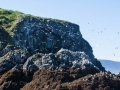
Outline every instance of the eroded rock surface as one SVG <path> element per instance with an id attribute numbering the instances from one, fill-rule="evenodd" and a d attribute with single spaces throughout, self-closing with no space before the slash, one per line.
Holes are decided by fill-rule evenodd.
<path id="1" fill-rule="evenodd" d="M 104 71 L 104 69 L 100 63 L 100 62 L 93 58 L 91 58 L 83 52 L 76 51 L 76 52 L 71 51 L 67 49 L 63 49 L 59 50 L 56 54 L 49 53 L 49 54 L 42 55 L 40 54 L 36 54 L 28 58 L 23 67 L 24 69 L 28 69 L 29 66 L 33 65 L 39 68 L 40 69 L 55 69 L 60 70 L 66 68 L 64 69 L 68 68 L 66 69 L 70 68 L 74 69 L 79 68 L 77 69 L 82 68 L 82 69 L 91 68 L 95 68 L 99 70 L 100 71 Z M 99 64 L 96 64 L 97 63 Z"/>
<path id="2" fill-rule="evenodd" d="M 55 84 L 66 82 L 71 82 L 77 79 L 89 74 L 93 74 L 97 73 L 101 71 L 105 71 L 104 67 L 102 67 L 101 63 L 95 58 L 94 57 L 92 49 L 89 43 L 83 38 L 78 25 L 65 21 L 46 18 L 37 17 L 29 15 L 26 15 L 22 13 L 18 14 L 19 13 L 18 11 L 16 15 L 16 19 L 11 22 L 7 27 L 6 22 L 1 22 L 0 20 L 0 75 L 1 79 L 0 84 L 0 89 L 7 90 L 17 90 L 23 87 L 24 85 L 29 86 L 27 83 L 31 81 L 32 85 L 35 83 L 30 80 L 36 80 L 37 75 L 33 75 L 35 71 L 39 73 L 36 73 L 41 76 L 38 80 L 40 80 L 40 83 L 36 82 L 36 83 L 41 85 L 40 88 L 43 86 L 44 87 L 42 88 L 47 87 L 45 82 L 45 84 L 42 83 L 45 81 L 54 85 L 51 89 L 55 89 L 57 85 Z M 15 13 L 16 12 L 10 11 L 5 11 L 4 15 L 10 15 Z M 46 80 L 50 79 L 54 79 L 54 75 L 57 80 L 57 81 L 53 80 L 49 82 Z M 21 80 L 27 84 L 21 85 L 19 84 Z M 43 80 L 41 80 L 43 76 L 44 79 L 44 80 Z M 16 79 L 19 78 L 16 82 L 15 78 Z M 28 80 L 24 79 L 26 77 Z M 44 74 L 46 77 L 44 78 Z M 20 77 L 22 78 L 20 81 Z M 29 80 L 28 78 L 29 76 L 30 78 Z M 13 23 L 13 25 L 10 24 Z M 17 85 L 15 84 L 18 83 Z"/>
<path id="3" fill-rule="evenodd" d="M 12 28 L 10 36 L 12 38 L 9 40 L 5 40 L 6 42 L 11 40 L 12 44 L 11 42 L 12 45 L 6 45 L 1 51 L 1 67 L 7 65 L 6 63 L 10 62 L 11 64 L 11 66 L 6 67 L 3 69 L 8 68 L 5 70 L 7 70 L 14 67 L 14 65 L 19 64 L 24 64 L 23 67 L 23 69 L 36 69 L 34 70 L 41 69 L 51 69 L 70 68 L 96 68 L 101 71 L 101 70 L 105 70 L 104 69 L 98 60 L 94 58 L 93 52 L 91 47 L 87 41 L 83 39 L 81 34 L 79 30 L 79 26 L 75 24 L 73 24 L 69 22 L 64 22 L 57 20 L 58 21 L 37 17 L 32 17 L 24 15 L 21 15 L 23 16 L 17 18 L 16 23 L 16 25 Z M 12 56 L 12 58 L 10 53 L 14 53 L 13 50 L 19 50 L 17 49 L 22 49 L 26 52 L 28 52 L 31 57 L 27 58 L 29 57 L 25 58 L 23 63 L 13 63 L 14 58 L 16 58 L 14 62 L 20 61 L 19 60 L 24 57 L 22 57 L 18 55 L 16 56 Z M 41 52 L 42 56 L 38 54 L 40 54 Z M 3 38 L 0 39 L 3 41 L 5 41 L 1 39 Z M 25 55 L 24 51 L 23 54 Z M 1 29 L 3 30 L 2 32 L 5 30 Z M 19 59 L 17 58 L 18 56 L 19 58 Z M 6 59 L 7 56 L 7 61 Z"/>
<path id="4" fill-rule="evenodd" d="M 79 26 L 78 25 L 66 22 L 63 23 L 63 24 L 59 22 L 55 22 L 54 20 L 45 19 L 41 18 L 34 18 L 23 16 L 21 21 L 18 21 L 17 23 L 17 27 L 13 29 L 13 39 L 15 43 L 15 45 L 25 49 L 34 51 L 36 49 L 40 50 L 42 52 L 46 53 L 55 52 L 62 48 L 64 48 L 75 51 L 79 51 L 80 49 L 80 43 L 82 39 L 82 36 L 79 30 Z"/>
<path id="5" fill-rule="evenodd" d="M 17 50 L 11 51 L 6 54 L 2 57 L 0 59 L 0 73 L 7 71 L 14 67 L 16 65 L 23 64 L 29 56 L 27 52 L 23 50 L 19 49 Z"/>

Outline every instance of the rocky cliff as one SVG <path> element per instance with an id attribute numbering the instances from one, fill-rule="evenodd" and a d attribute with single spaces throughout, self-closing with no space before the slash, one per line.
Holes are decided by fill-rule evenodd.
<path id="1" fill-rule="evenodd" d="M 68 76 L 70 80 L 66 79 L 66 76 L 65 77 L 66 81 L 72 81 L 81 77 L 88 74 L 93 74 L 97 73 L 101 71 L 105 71 L 104 67 L 102 67 L 101 63 L 95 58 L 94 57 L 92 49 L 89 43 L 83 38 L 78 25 L 65 21 L 47 18 L 37 17 L 30 15 L 25 14 L 15 11 L 0 9 L 0 61 L 0 72 L 2 80 L 0 83 L 1 87 L 0 88 L 4 88 L 5 84 L 4 80 L 7 80 L 3 78 L 6 77 L 7 73 L 17 73 L 21 75 L 21 79 L 23 75 L 26 79 L 30 73 L 29 79 L 25 80 L 23 77 L 22 81 L 27 83 L 31 81 L 33 76 L 34 72 L 38 70 L 47 70 L 51 71 L 56 72 L 56 70 L 61 73 L 65 71 L 65 72 L 69 73 L 64 75 Z M 21 86 L 19 83 L 16 87 L 17 89 L 23 87 L 25 84 Z M 72 70 L 73 73 L 70 73 L 71 71 Z M 74 70 L 77 70 L 76 73 Z M 17 83 L 20 81 L 19 79 Z M 46 71 L 45 72 L 47 75 Z M 27 71 L 27 76 L 26 74 Z"/>
<path id="2" fill-rule="evenodd" d="M 9 30 L 6 30 L 4 22 L 2 22 L 2 19 L 4 19 L 4 16 L 1 20 L 1 38 L 0 36 L 1 42 L 1 55 L 0 62 L 1 70 L 4 70 L 1 68 L 7 69 L 5 70 L 11 69 L 14 65 L 23 64 L 24 64 L 23 68 L 26 69 L 32 64 L 33 66 L 33 64 L 39 68 L 45 68 L 43 67 L 50 68 L 57 68 L 61 67 L 72 68 L 86 68 L 83 66 L 87 65 L 89 67 L 96 67 L 96 69 L 100 70 L 104 70 L 99 61 L 97 61 L 94 57 L 93 52 L 91 47 L 87 41 L 83 39 L 78 25 L 65 21 L 64 21 L 53 19 L 44 18 L 27 15 L 20 13 L 16 18 L 10 28 L 6 28 Z M 1 17 L 4 13 L 6 16 L 9 16 L 16 12 L 4 10 L 6 11 L 3 12 L 1 8 Z M 12 64 L 11 68 L 7 68 L 11 65 L 7 65 L 9 61 L 10 63 L 11 62 Z M 29 54 L 27 57 L 25 52 Z M 25 56 L 26 58 L 23 57 Z"/>

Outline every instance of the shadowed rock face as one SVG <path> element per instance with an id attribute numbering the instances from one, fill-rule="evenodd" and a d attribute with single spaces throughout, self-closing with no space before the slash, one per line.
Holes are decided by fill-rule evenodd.
<path id="1" fill-rule="evenodd" d="M 40 50 L 41 52 L 48 53 L 52 53 L 56 52 L 62 48 L 68 49 L 73 51 L 77 51 L 81 50 L 78 48 L 80 45 L 81 39 L 82 41 L 82 36 L 79 30 L 79 26 L 71 23 L 65 22 L 67 23 L 61 24 L 60 22 L 56 22 L 52 20 L 37 18 L 24 17 L 21 19 L 23 20 L 18 22 L 17 28 L 13 29 L 13 39 L 15 43 L 15 45 L 28 50 L 34 51 L 36 49 Z"/>
<path id="2" fill-rule="evenodd" d="M 22 82 L 29 83 L 32 79 L 34 82 L 33 75 L 38 69 L 38 75 L 42 75 L 39 78 L 41 82 L 37 84 L 39 84 L 43 82 L 48 80 L 48 78 L 52 80 L 55 75 L 58 80 L 54 82 L 54 79 L 52 83 L 56 83 L 54 87 L 55 88 L 56 88 L 56 84 L 58 84 L 58 82 L 72 82 L 72 81 L 82 77 L 89 74 L 93 74 L 97 73 L 101 71 L 105 71 L 104 67 L 102 67 L 101 63 L 96 59 L 94 57 L 92 49 L 88 42 L 83 38 L 78 25 L 69 22 L 44 18 L 36 17 L 23 14 L 19 16 L 18 16 L 15 21 L 13 26 L 10 28 L 9 32 L 5 32 L 7 31 L 2 25 L 0 29 L 0 39 L 2 43 L 2 45 L 0 42 L 0 51 L 1 49 L 0 56 L 0 76 L 2 81 L 0 83 L 0 89 L 7 90 L 15 90 L 19 89 L 25 85 L 25 84 L 20 85 L 20 80 L 14 81 L 14 80 L 13 76 L 18 77 L 23 77 Z M 42 82 L 41 77 L 44 77 L 44 73 L 48 75 Z M 23 76 L 27 78 L 30 77 L 30 79 L 26 80 Z M 18 82 L 18 85 L 14 84 Z M 6 39 L 5 35 L 7 35 Z M 46 71 L 47 69 L 48 73 Z M 35 77 L 37 77 L 36 74 Z M 54 74 L 51 73 L 56 73 Z M 59 79 L 60 76 L 60 81 Z"/>
<path id="3" fill-rule="evenodd" d="M 5 46 L 9 43 L 11 38 L 10 38 L 9 34 L 5 31 L 3 27 L 0 25 L 0 49 L 1 51 L 4 47 L 5 49 Z M 1 55 L 3 53 L 1 52 L 0 52 Z"/>

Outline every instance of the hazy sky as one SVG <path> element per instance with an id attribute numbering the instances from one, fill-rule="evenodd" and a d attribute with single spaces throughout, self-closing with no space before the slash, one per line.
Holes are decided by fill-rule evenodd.
<path id="1" fill-rule="evenodd" d="M 53 18 L 69 21 L 78 24 L 80 27 L 80 31 L 85 39 L 88 41 L 93 48 L 93 52 L 96 58 L 100 59 L 104 59 L 115 60 L 120 61 L 120 0 L 0 0 L 0 6 L 1 8 L 15 10 L 23 12 L 27 14 L 31 14 L 37 16 Z"/>

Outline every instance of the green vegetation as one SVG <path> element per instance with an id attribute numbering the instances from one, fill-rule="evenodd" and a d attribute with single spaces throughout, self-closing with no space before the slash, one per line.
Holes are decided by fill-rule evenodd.
<path id="1" fill-rule="evenodd" d="M 62 20 L 54 19 L 50 18 L 46 18 L 34 16 L 29 14 L 26 14 L 16 11 L 9 10 L 3 9 L 0 8 L 0 26 L 1 24 L 3 28 L 10 34 L 12 29 L 18 26 L 16 26 L 18 22 L 19 23 L 22 19 L 22 18 L 26 18 L 25 17 L 36 19 L 42 22 L 49 20 L 49 21 L 53 21 L 60 24 L 70 23 L 70 22 Z"/>
<path id="2" fill-rule="evenodd" d="M 17 17 L 21 14 L 23 14 L 23 13 L 16 11 L 9 10 L 1 9 L 0 7 L 0 25 L 2 25 L 2 26 L 9 34 L 10 30 L 10 29 L 13 25 Z"/>

